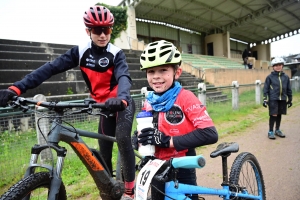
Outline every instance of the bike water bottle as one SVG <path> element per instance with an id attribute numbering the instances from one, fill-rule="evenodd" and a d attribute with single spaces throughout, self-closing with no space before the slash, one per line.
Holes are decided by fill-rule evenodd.
<path id="1" fill-rule="evenodd" d="M 144 110 L 143 110 L 137 114 L 136 118 L 137 124 L 137 130 L 139 135 L 140 133 L 140 131 L 145 128 L 153 128 L 153 123 L 152 125 L 153 118 L 152 113 Z M 153 145 L 143 145 L 139 144 L 138 150 L 140 155 L 143 156 L 154 156 L 155 150 L 155 146 Z"/>

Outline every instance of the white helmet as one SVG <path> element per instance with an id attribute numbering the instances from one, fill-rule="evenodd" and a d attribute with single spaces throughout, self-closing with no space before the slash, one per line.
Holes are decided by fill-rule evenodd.
<path id="1" fill-rule="evenodd" d="M 271 61 L 272 66 L 277 65 L 275 64 L 280 64 L 284 65 L 285 62 L 283 58 L 277 57 L 275 58 Z"/>

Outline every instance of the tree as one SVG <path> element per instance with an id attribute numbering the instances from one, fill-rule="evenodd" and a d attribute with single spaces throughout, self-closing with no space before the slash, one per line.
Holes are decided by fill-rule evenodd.
<path id="1" fill-rule="evenodd" d="M 115 39 L 119 37 L 122 31 L 126 31 L 127 27 L 127 17 L 128 19 L 127 11 L 127 7 L 116 6 L 112 6 L 102 3 L 97 3 L 96 5 L 104 6 L 106 7 L 113 13 L 114 17 L 114 24 L 110 42 L 113 43 L 114 43 Z"/>

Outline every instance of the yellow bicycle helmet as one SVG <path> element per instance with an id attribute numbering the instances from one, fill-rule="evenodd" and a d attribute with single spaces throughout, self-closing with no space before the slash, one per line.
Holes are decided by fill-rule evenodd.
<path id="1" fill-rule="evenodd" d="M 176 64 L 180 65 L 181 63 L 181 55 L 177 48 L 170 42 L 164 40 L 160 40 L 160 41 L 153 42 L 148 44 L 148 45 L 143 52 L 140 57 L 140 61 L 141 65 L 140 70 L 142 70 L 162 65 L 169 64 Z"/>

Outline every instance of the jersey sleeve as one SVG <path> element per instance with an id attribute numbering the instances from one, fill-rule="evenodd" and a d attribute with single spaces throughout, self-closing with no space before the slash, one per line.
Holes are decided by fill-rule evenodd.
<path id="1" fill-rule="evenodd" d="M 130 88 L 131 90 L 132 81 L 130 77 L 128 64 L 127 64 L 125 55 L 123 51 L 121 50 L 116 54 L 114 62 L 115 68 L 114 74 L 116 79 L 118 82 L 118 98 L 124 99 L 124 100 L 128 101 L 130 97 Z"/>
<path id="2" fill-rule="evenodd" d="M 28 89 L 32 89 L 38 86 L 48 79 L 52 76 L 78 66 L 79 64 L 79 53 L 78 46 L 75 46 L 69 50 L 64 54 L 63 54 L 54 60 L 46 63 L 37 69 L 28 74 L 21 80 L 14 83 L 13 86 L 18 87 L 16 88 L 20 89 L 21 93 L 25 93 Z"/>
<path id="3" fill-rule="evenodd" d="M 205 128 L 214 126 L 213 122 L 206 109 L 206 106 L 202 104 L 198 98 L 190 91 L 186 90 L 184 90 L 184 94 L 181 96 L 184 96 L 181 103 L 180 103 L 183 107 L 183 109 L 184 113 L 188 120 L 192 122 L 192 123 L 195 128 L 199 128 L 203 129 Z"/>

